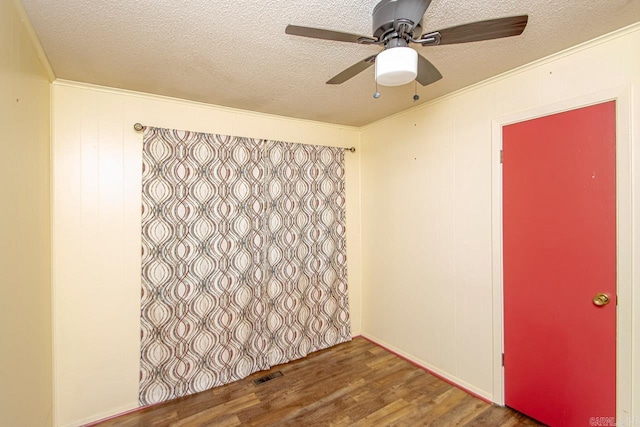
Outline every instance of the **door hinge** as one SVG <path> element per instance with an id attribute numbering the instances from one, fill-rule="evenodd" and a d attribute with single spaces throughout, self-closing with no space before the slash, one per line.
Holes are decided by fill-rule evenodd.
<path id="1" fill-rule="evenodd" d="M 504 353 L 502 353 L 501 360 L 502 365 L 504 368 L 505 357 Z"/>
<path id="2" fill-rule="evenodd" d="M 500 163 L 502 164 L 504 160 L 503 150 L 500 150 Z"/>

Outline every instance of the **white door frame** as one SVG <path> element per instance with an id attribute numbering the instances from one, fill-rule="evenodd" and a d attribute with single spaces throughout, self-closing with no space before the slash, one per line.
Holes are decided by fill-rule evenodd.
<path id="1" fill-rule="evenodd" d="M 616 416 L 619 421 L 630 419 L 632 404 L 631 396 L 632 384 L 632 223 L 631 126 L 631 87 L 621 87 L 591 94 L 572 99 L 527 110 L 497 118 L 492 121 L 492 278 L 493 300 L 493 402 L 503 406 L 505 401 L 504 382 L 504 369 L 502 365 L 503 342 L 503 291 L 502 220 L 502 166 L 500 162 L 500 152 L 502 148 L 502 127 L 511 124 L 609 101 L 616 100 L 616 205 L 617 227 L 617 287 L 618 305 L 617 309 L 616 388 Z M 594 418 L 605 414 L 593 414 Z"/>

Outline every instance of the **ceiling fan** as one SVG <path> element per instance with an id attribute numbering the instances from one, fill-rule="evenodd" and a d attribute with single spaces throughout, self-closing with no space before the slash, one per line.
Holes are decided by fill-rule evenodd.
<path id="1" fill-rule="evenodd" d="M 348 68 L 330 79 L 326 84 L 341 84 L 365 70 L 375 63 L 376 69 L 376 83 L 386 86 L 397 86 L 416 80 L 424 87 L 441 79 L 442 75 L 433 64 L 408 46 L 412 43 L 424 46 L 432 46 L 472 42 L 521 35 L 528 22 L 528 15 L 514 16 L 475 22 L 424 33 L 422 26 L 423 17 L 432 0 L 382 0 L 373 9 L 373 37 L 337 31 L 293 25 L 287 25 L 285 34 L 321 39 L 370 45 L 384 46 L 384 50 L 378 54 L 370 56 Z"/>

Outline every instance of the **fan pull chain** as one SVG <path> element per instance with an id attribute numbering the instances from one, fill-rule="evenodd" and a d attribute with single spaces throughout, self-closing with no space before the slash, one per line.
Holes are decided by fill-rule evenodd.
<path id="1" fill-rule="evenodd" d="M 377 99 L 380 97 L 380 93 L 378 91 L 378 86 L 377 79 L 375 79 L 375 93 L 373 95 L 374 98 Z"/>
<path id="2" fill-rule="evenodd" d="M 414 88 L 414 93 L 415 93 L 413 97 L 413 101 L 415 102 L 419 100 L 420 98 L 417 92 L 417 80 L 414 80 L 415 85 Z"/>

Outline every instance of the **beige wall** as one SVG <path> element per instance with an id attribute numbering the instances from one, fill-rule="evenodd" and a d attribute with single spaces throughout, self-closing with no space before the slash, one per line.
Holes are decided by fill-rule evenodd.
<path id="1" fill-rule="evenodd" d="M 0 147 L 0 225 L 0 323 L 3 327 L 2 348 L 0 352 L 0 426 L 35 427 L 52 425 L 52 391 L 50 293 L 50 221 L 49 132 L 50 90 L 47 69 L 40 63 L 37 47 L 32 42 L 28 25 L 23 24 L 22 8 L 9 0 L 0 0 Z"/>
<path id="2" fill-rule="evenodd" d="M 54 347 L 56 418 L 57 425 L 69 426 L 115 414 L 138 406 L 140 293 L 141 283 L 140 262 L 141 156 L 142 134 L 132 130 L 135 123 L 171 128 L 323 145 L 356 146 L 356 153 L 346 153 L 347 233 L 351 319 L 353 334 L 360 333 L 360 234 L 359 129 L 271 116 L 159 97 L 57 81 L 53 85 L 53 265 Z"/>
<path id="3" fill-rule="evenodd" d="M 631 226 L 624 228 L 631 237 L 619 235 L 619 241 L 628 241 L 633 252 L 625 250 L 619 267 L 624 274 L 625 299 L 620 303 L 627 319 L 619 327 L 634 349 L 628 360 L 633 360 L 632 385 L 624 374 L 617 379 L 627 392 L 618 398 L 635 405 L 633 415 L 640 416 L 640 296 L 638 291 L 640 234 L 640 115 L 640 25 L 592 42 L 422 106 L 364 127 L 361 135 L 362 155 L 363 330 L 365 334 L 486 398 L 500 400 L 494 389 L 494 320 L 494 297 L 492 265 L 492 220 L 499 210 L 492 207 L 492 168 L 499 167 L 497 153 L 492 151 L 492 122 L 504 116 L 562 102 L 578 105 L 585 96 L 597 97 L 601 91 L 621 91 L 627 94 L 624 116 L 618 124 L 621 134 L 630 135 L 630 150 L 620 152 L 625 193 L 618 199 L 626 201 L 619 207 L 619 225 L 629 219 Z M 633 399 L 628 391 L 633 386 Z"/>

